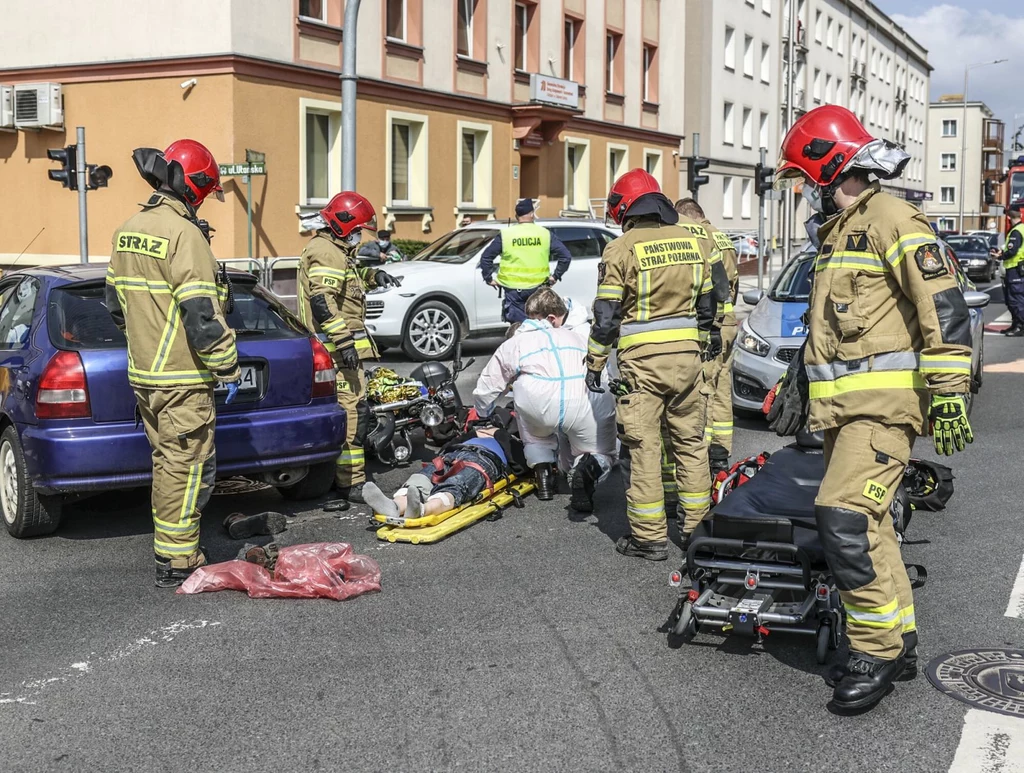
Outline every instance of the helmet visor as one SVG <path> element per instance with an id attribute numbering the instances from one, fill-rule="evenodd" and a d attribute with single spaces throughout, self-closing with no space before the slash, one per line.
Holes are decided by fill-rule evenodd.
<path id="1" fill-rule="evenodd" d="M 783 164 L 779 164 L 780 169 L 776 172 L 772 186 L 774 190 L 787 190 L 795 187 L 804 180 L 804 172 L 796 166 L 783 166 Z"/>

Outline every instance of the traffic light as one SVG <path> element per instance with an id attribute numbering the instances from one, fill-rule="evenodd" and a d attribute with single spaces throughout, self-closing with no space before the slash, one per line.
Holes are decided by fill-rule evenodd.
<path id="1" fill-rule="evenodd" d="M 62 149 L 47 149 L 47 155 L 50 160 L 60 162 L 61 166 L 60 170 L 48 170 L 48 179 L 62 183 L 62 187 L 72 190 L 78 190 L 77 173 L 77 149 L 75 145 L 70 145 Z"/>
<path id="2" fill-rule="evenodd" d="M 995 180 L 991 179 L 986 179 L 984 182 L 984 199 L 986 205 L 993 205 L 996 203 Z"/>
<path id="3" fill-rule="evenodd" d="M 710 163 L 709 159 L 698 156 L 689 156 L 688 161 L 687 170 L 688 188 L 693 196 L 697 198 L 699 188 L 709 182 L 709 178 L 707 174 L 700 174 L 703 170 L 707 169 Z"/>
<path id="4" fill-rule="evenodd" d="M 112 169 L 106 165 L 87 164 L 87 190 L 93 190 L 103 187 L 107 187 L 109 179 L 113 176 Z"/>
<path id="5" fill-rule="evenodd" d="M 758 197 L 762 198 L 772 189 L 774 180 L 775 168 L 762 165 L 760 162 L 755 165 L 755 184 Z"/>

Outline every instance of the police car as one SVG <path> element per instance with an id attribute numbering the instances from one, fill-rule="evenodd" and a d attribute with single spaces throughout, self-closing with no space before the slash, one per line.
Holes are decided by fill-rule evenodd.
<path id="1" fill-rule="evenodd" d="M 478 337 L 503 334 L 506 326 L 501 319 L 502 302 L 497 289 L 484 284 L 479 267 L 482 252 L 495 236 L 515 221 L 480 221 L 448 233 L 409 260 L 387 265 L 386 270 L 403 281 L 400 288 L 380 288 L 367 292 L 366 327 L 380 347 L 400 346 L 414 360 L 443 360 L 449 358 L 459 337 Z M 598 264 L 605 246 L 620 234 L 619 230 L 598 220 L 559 218 L 535 220 L 564 243 L 572 256 L 570 267 L 555 288 L 559 293 L 589 305 L 596 294 Z"/>
<path id="2" fill-rule="evenodd" d="M 806 337 L 807 331 L 803 318 L 808 305 L 816 251 L 809 245 L 787 264 L 764 297 L 756 289 L 743 294 L 743 302 L 755 307 L 748 317 L 740 323 L 735 344 L 733 368 L 733 406 L 741 410 L 760 413 L 762 403 L 769 389 L 777 383 Z M 973 353 L 972 364 L 972 392 L 968 397 L 968 407 L 981 385 L 983 366 L 983 316 L 981 310 L 990 300 L 986 293 L 976 291 L 962 271 L 956 258 L 948 246 L 942 243 L 948 265 L 954 266 L 970 312 Z"/>

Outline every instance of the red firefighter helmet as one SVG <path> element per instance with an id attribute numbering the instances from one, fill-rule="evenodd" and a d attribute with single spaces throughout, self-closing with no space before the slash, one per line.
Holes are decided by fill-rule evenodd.
<path id="1" fill-rule="evenodd" d="M 219 200 L 223 200 L 223 190 L 220 185 L 219 167 L 212 154 L 203 144 L 191 139 L 181 139 L 171 143 L 163 153 L 164 158 L 169 166 L 175 163 L 182 167 L 185 190 L 181 192 L 193 207 L 198 208 L 209 194 L 216 193 Z M 172 174 L 171 179 L 176 176 Z"/>
<path id="2" fill-rule="evenodd" d="M 852 111 L 837 105 L 823 105 L 810 111 L 797 120 L 789 130 L 783 141 L 775 179 L 777 188 L 797 183 L 805 177 L 817 185 L 826 186 L 831 184 L 859 150 L 874 140 Z"/>
<path id="3" fill-rule="evenodd" d="M 615 181 L 608 194 L 606 206 L 606 214 L 615 223 L 621 226 L 630 207 L 642 196 L 653 193 L 661 193 L 660 185 L 652 175 L 639 167 L 624 174 Z"/>
<path id="4" fill-rule="evenodd" d="M 320 213 L 334 235 L 339 238 L 345 238 L 354 231 L 361 228 L 376 229 L 376 218 L 375 211 L 371 203 L 364 196 L 352 191 L 343 191 L 334 196 Z"/>

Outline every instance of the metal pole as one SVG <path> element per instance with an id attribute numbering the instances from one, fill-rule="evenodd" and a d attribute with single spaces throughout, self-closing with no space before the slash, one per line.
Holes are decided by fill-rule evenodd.
<path id="1" fill-rule="evenodd" d="M 692 134 L 692 158 L 696 159 L 699 155 L 700 141 L 700 135 L 697 131 Z M 690 192 L 695 202 L 698 202 L 699 186 L 695 184 L 695 189 Z"/>
<path id="2" fill-rule="evenodd" d="M 248 257 L 253 258 L 253 245 L 252 222 L 252 175 L 245 175 L 247 190 L 247 223 L 248 245 Z"/>
<path id="3" fill-rule="evenodd" d="M 787 57 L 787 74 L 786 81 L 787 105 L 785 113 L 786 131 L 792 126 L 794 113 L 795 47 L 797 0 L 790 0 L 789 5 Z M 790 257 L 790 251 L 792 236 L 792 227 L 793 214 L 792 193 L 788 189 L 781 194 L 785 197 L 782 202 L 783 218 L 782 228 L 783 250 L 783 260 L 786 264 Z"/>
<path id="4" fill-rule="evenodd" d="M 773 259 L 775 240 L 775 220 L 777 213 L 771 199 L 769 199 L 767 204 L 768 208 L 768 213 L 767 217 L 768 225 L 768 244 L 769 256 L 768 260 L 769 284 L 774 280 L 774 272 Z"/>
<path id="5" fill-rule="evenodd" d="M 967 99 L 968 77 L 970 66 L 966 66 L 964 73 L 963 102 L 962 119 L 960 128 L 961 138 L 961 149 L 959 161 L 960 166 L 959 203 L 959 213 L 958 228 L 960 233 L 966 233 L 966 229 L 964 224 L 965 204 L 965 193 L 966 151 Z"/>
<path id="6" fill-rule="evenodd" d="M 89 263 L 87 202 L 86 197 L 87 192 L 85 128 L 77 126 L 77 157 L 76 170 L 78 194 L 79 220 L 80 263 L 85 264 Z"/>
<path id="7" fill-rule="evenodd" d="M 758 288 L 759 292 L 763 292 L 764 269 L 764 258 L 766 253 L 764 240 L 765 198 L 764 194 L 759 194 L 759 201 L 758 234 L 757 238 L 758 244 Z M 767 149 L 761 146 L 760 151 L 760 163 L 762 167 L 766 164 Z M 760 185 L 760 180 L 755 180 L 756 185 Z"/>
<path id="8" fill-rule="evenodd" d="M 343 190 L 355 191 L 356 185 L 356 112 L 357 86 L 356 61 L 358 16 L 361 0 L 348 0 L 345 10 L 343 38 L 343 57 L 341 79 L 342 117 L 342 157 L 341 186 Z"/>

